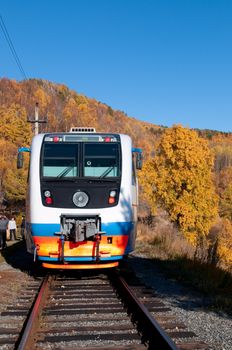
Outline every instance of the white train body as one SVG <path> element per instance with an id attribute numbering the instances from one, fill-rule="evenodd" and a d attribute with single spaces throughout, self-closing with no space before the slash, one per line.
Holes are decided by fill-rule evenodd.
<path id="1" fill-rule="evenodd" d="M 33 250 L 36 258 L 41 261 L 44 267 L 59 268 L 83 268 L 110 267 L 117 266 L 118 261 L 134 249 L 136 232 L 138 197 L 135 167 L 136 161 L 130 136 L 110 133 L 78 132 L 47 134 L 39 134 L 33 138 L 31 149 L 27 211 L 27 242 L 28 250 Z M 135 152 L 141 152 L 137 148 Z"/>

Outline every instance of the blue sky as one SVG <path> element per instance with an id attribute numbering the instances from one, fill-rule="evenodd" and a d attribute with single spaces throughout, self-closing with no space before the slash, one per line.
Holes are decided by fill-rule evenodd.
<path id="1" fill-rule="evenodd" d="M 0 11 L 24 70 L 29 78 L 40 78 L 67 85 L 70 88 L 107 104 L 113 108 L 124 111 L 129 116 L 156 124 L 169 126 L 180 123 L 186 127 L 227 131 L 232 131 L 232 0 L 226 0 L 46 0 L 19 0 L 0 0 Z M 0 76 L 19 80 L 23 78 L 14 60 L 1 30 L 0 31 Z"/>

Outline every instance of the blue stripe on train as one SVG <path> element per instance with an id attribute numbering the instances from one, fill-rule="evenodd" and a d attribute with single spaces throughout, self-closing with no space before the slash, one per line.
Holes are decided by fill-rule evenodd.
<path id="1" fill-rule="evenodd" d="M 134 223 L 132 222 L 111 222 L 113 223 L 108 223 L 106 224 L 102 223 L 102 231 L 111 236 L 122 235 L 129 235 L 131 231 L 132 231 L 134 227 Z M 54 233 L 60 231 L 60 224 L 39 224 L 35 223 L 34 225 L 32 222 L 31 227 L 32 236 L 50 236 L 50 237 L 54 236 Z"/>
<path id="2" fill-rule="evenodd" d="M 65 257 L 64 259 L 65 261 L 69 261 L 88 262 L 94 262 L 96 258 L 90 257 Z M 109 261 L 120 260 L 124 257 L 120 255 L 121 256 L 104 257 L 106 258 L 102 257 L 101 256 L 100 261 Z M 43 261 L 60 261 L 60 258 L 53 258 L 45 256 L 37 256 L 37 259 Z"/>

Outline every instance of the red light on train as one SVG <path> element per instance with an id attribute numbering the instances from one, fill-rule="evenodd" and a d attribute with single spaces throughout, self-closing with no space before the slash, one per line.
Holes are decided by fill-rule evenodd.
<path id="1" fill-rule="evenodd" d="M 51 197 L 46 197 L 45 202 L 47 203 L 45 204 L 51 205 L 53 202 Z"/>
<path id="2" fill-rule="evenodd" d="M 53 139 L 54 142 L 59 142 L 59 137 L 58 136 L 54 136 Z"/>
<path id="3" fill-rule="evenodd" d="M 105 140 L 105 142 L 111 142 L 111 138 L 110 137 L 106 137 Z"/>
<path id="4" fill-rule="evenodd" d="M 110 204 L 114 204 L 115 202 L 115 198 L 113 197 L 109 197 L 108 202 Z"/>

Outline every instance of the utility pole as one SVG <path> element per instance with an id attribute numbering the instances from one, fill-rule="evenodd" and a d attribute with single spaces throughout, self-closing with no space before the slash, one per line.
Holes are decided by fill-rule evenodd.
<path id="1" fill-rule="evenodd" d="M 38 103 L 36 103 L 35 108 L 35 122 L 34 131 L 34 135 L 37 135 L 39 132 L 39 122 L 38 124 L 39 116 L 39 110 Z"/>
<path id="2" fill-rule="evenodd" d="M 34 135 L 36 136 L 39 132 L 39 124 L 42 123 L 47 123 L 47 117 L 45 117 L 45 119 L 40 120 L 39 117 L 39 104 L 40 103 L 36 102 L 35 107 L 35 114 L 34 119 L 32 119 L 28 118 L 27 121 L 31 123 L 34 123 Z"/>

